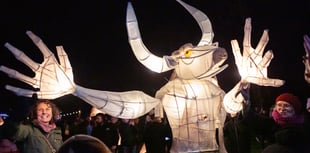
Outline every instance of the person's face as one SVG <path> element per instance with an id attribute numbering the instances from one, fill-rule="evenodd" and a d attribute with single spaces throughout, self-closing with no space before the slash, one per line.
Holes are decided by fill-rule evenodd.
<path id="1" fill-rule="evenodd" d="M 128 123 L 129 121 L 129 119 L 123 119 L 121 120 L 125 123 Z"/>
<path id="2" fill-rule="evenodd" d="M 37 110 L 37 120 L 44 123 L 49 123 L 51 120 L 53 115 L 52 112 L 52 107 L 48 104 L 44 103 L 40 103 L 39 105 L 38 103 Z"/>
<path id="3" fill-rule="evenodd" d="M 98 123 L 102 123 L 103 121 L 103 120 L 102 116 L 96 116 L 95 120 L 97 124 Z"/>
<path id="4" fill-rule="evenodd" d="M 2 117 L 0 115 L 0 125 L 1 127 L 4 123 L 4 121 Z"/>
<path id="5" fill-rule="evenodd" d="M 116 123 L 119 119 L 115 117 L 111 117 L 111 121 L 112 123 Z"/>
<path id="6" fill-rule="evenodd" d="M 284 118 L 290 117 L 294 115 L 295 113 L 295 111 L 292 105 L 287 102 L 283 101 L 278 101 L 275 106 L 275 110 Z"/>

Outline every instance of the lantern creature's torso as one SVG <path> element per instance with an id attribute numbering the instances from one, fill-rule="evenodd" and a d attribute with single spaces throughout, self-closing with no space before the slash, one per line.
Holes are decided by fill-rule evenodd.
<path id="1" fill-rule="evenodd" d="M 218 151 L 219 147 L 216 138 L 217 140 L 216 128 L 222 128 L 225 120 L 226 113 L 222 106 L 223 97 L 225 92 L 212 82 L 207 80 L 199 80 L 195 79 L 191 80 L 182 80 L 177 78 L 169 82 L 157 92 L 157 98 L 161 98 L 163 106 L 173 133 L 173 143 L 170 152 L 173 153 L 193 152 L 214 151 Z"/>
<path id="2" fill-rule="evenodd" d="M 183 45 L 170 56 L 159 57 L 155 55 L 145 47 L 141 38 L 136 17 L 133 9 L 131 3 L 128 3 L 127 12 L 127 30 L 131 47 L 138 61 L 151 70 L 159 73 L 171 70 L 174 70 L 175 77 L 159 90 L 157 92 L 155 98 L 160 99 L 161 103 L 156 109 L 162 105 L 166 114 L 173 133 L 172 147 L 170 151 L 172 153 L 203 152 L 217 152 L 226 153 L 223 140 L 222 128 L 225 120 L 226 114 L 222 103 L 224 98 L 225 92 L 219 87 L 215 76 L 228 66 L 221 66 L 227 58 L 227 53 L 225 49 L 218 47 L 218 43 L 212 43 L 213 35 L 211 24 L 208 18 L 204 13 L 181 1 L 177 1 L 182 5 L 190 12 L 199 24 L 203 33 L 201 40 L 196 47 L 189 43 Z M 155 110 L 156 113 L 162 111 Z"/>

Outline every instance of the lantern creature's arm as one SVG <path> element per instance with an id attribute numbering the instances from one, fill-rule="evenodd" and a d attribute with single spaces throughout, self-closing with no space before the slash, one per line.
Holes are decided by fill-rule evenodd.
<path id="1" fill-rule="evenodd" d="M 310 57 L 309 59 L 310 51 L 310 40 L 309 36 L 305 35 L 304 36 L 304 46 L 306 55 L 303 58 L 303 62 L 305 66 L 304 77 L 306 82 L 309 83 L 310 83 L 310 64 L 309 66 L 310 61 L 309 63 Z"/>
<path id="2" fill-rule="evenodd" d="M 110 115 L 115 117 L 120 118 L 132 119 L 137 118 L 149 112 L 150 111 L 160 103 L 160 100 L 152 97 L 148 95 L 141 91 L 134 91 L 116 92 L 97 90 L 85 88 L 78 86 L 76 86 L 76 90 L 73 94 L 78 97 L 82 99 L 94 107 Z"/>
<path id="3" fill-rule="evenodd" d="M 148 95 L 140 91 L 114 92 L 104 91 L 84 88 L 75 84 L 73 79 L 73 75 L 71 65 L 67 55 L 63 48 L 60 46 L 56 47 L 60 64 L 59 64 L 54 55 L 47 47 L 41 39 L 30 31 L 27 31 L 27 34 L 41 51 L 44 57 L 44 61 L 40 64 L 33 61 L 20 50 L 8 43 L 4 45 L 13 53 L 16 58 L 25 64 L 35 72 L 35 76 L 32 78 L 22 74 L 14 70 L 4 66 L 0 66 L 0 71 L 6 73 L 10 77 L 24 82 L 39 90 L 37 91 L 28 89 L 24 89 L 8 85 L 6 85 L 6 89 L 11 91 L 20 96 L 31 97 L 36 94 L 39 99 L 55 99 L 68 94 L 72 94 L 82 99 L 91 105 L 113 116 L 120 118 L 136 118 L 143 115 L 159 104 L 159 100 Z"/>
<path id="4" fill-rule="evenodd" d="M 264 30 L 263 34 L 255 50 L 251 45 L 251 18 L 247 18 L 245 23 L 244 30 L 243 50 L 243 54 L 241 54 L 239 46 L 237 40 L 232 40 L 231 43 L 236 65 L 238 69 L 239 73 L 241 77 L 241 81 L 230 91 L 225 95 L 224 100 L 224 108 L 230 113 L 235 113 L 241 110 L 243 105 L 244 99 L 244 92 L 240 92 L 243 90 L 248 90 L 250 83 L 255 84 L 261 86 L 269 86 L 278 87 L 283 85 L 285 81 L 278 79 L 272 79 L 268 78 L 267 73 L 267 69 L 273 57 L 273 52 L 270 50 L 263 55 L 264 50 L 268 42 L 268 31 Z"/>

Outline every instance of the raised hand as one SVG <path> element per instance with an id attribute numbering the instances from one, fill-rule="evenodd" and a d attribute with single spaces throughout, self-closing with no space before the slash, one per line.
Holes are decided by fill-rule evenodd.
<path id="1" fill-rule="evenodd" d="M 56 48 L 60 65 L 54 55 L 47 47 L 41 39 L 30 31 L 27 31 L 26 33 L 40 50 L 44 56 L 44 60 L 41 64 L 37 63 L 32 60 L 20 50 L 8 43 L 4 44 L 14 55 L 17 59 L 27 65 L 35 74 L 33 78 L 26 76 L 22 74 L 17 71 L 4 66 L 0 66 L 0 71 L 4 72 L 10 77 L 24 82 L 30 85 L 35 88 L 39 89 L 39 91 L 30 90 L 12 86 L 7 84 L 5 88 L 11 91 L 20 96 L 31 97 L 36 94 L 39 99 L 54 99 L 60 97 L 64 95 L 71 94 L 75 91 L 75 85 L 73 81 L 73 75 L 71 65 L 67 56 L 67 55 L 62 46 L 57 46 Z"/>
<path id="2" fill-rule="evenodd" d="M 267 69 L 273 57 L 273 51 L 269 50 L 263 55 L 264 50 L 269 40 L 268 31 L 264 30 L 263 34 L 256 48 L 254 49 L 251 45 L 251 18 L 247 18 L 245 23 L 244 30 L 243 50 L 243 54 L 241 54 L 239 46 L 237 40 L 232 40 L 231 43 L 233 52 L 238 70 L 241 77 L 241 81 L 256 84 L 262 86 L 271 86 L 278 87 L 283 85 L 285 81 L 277 79 L 272 79 L 268 78 L 267 73 Z"/>
<path id="3" fill-rule="evenodd" d="M 310 40 L 309 36 L 305 35 L 304 36 L 304 46 L 306 55 L 303 58 L 303 62 L 305 66 L 304 77 L 306 82 L 310 84 L 310 67 L 309 62 L 310 64 L 309 59 L 310 61 L 309 57 L 310 53 Z"/>

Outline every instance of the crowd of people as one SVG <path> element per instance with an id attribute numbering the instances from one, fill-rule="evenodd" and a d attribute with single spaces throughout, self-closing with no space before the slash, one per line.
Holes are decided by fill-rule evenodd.
<path id="1" fill-rule="evenodd" d="M 116 118 L 104 113 L 98 113 L 93 116 L 86 116 L 83 118 L 76 116 L 75 120 L 68 122 L 67 120 L 59 118 L 59 110 L 55 104 L 49 100 L 38 100 L 30 110 L 26 120 L 21 121 L 0 117 L 0 139 L 0 152 L 3 153 L 13 152 L 18 153 L 40 153 L 44 152 L 57 153 L 69 153 L 67 152 L 81 153 L 93 149 L 94 152 L 103 153 L 169 153 L 169 148 L 172 142 L 172 135 L 168 121 L 156 116 L 151 112 L 140 118 L 136 119 L 122 119 Z M 305 108 L 298 97 L 291 93 L 284 93 L 276 97 L 274 105 L 269 113 L 262 114 L 249 106 L 245 106 L 243 110 L 236 114 L 227 114 L 224 130 L 225 144 L 228 153 L 273 153 L 277 152 L 286 153 L 306 153 L 310 152 L 310 97 Z"/>
<path id="2" fill-rule="evenodd" d="M 70 125 L 75 127 L 69 129 L 80 129 L 75 132 L 70 131 L 70 135 L 63 136 L 69 138 L 78 134 L 83 134 L 92 136 L 99 139 L 101 141 L 107 146 L 112 153 L 138 153 L 142 152 L 155 153 L 161 152 L 162 153 L 168 153 L 171 143 L 172 135 L 168 123 L 159 117 L 155 117 L 152 112 L 141 117 L 136 119 L 125 119 L 117 118 L 101 112 L 96 114 L 92 114 L 95 116 L 87 116 L 86 119 L 81 120 L 79 116 L 73 123 L 79 123 Z M 91 124 L 91 129 L 89 133 L 86 132 L 89 127 Z"/>

